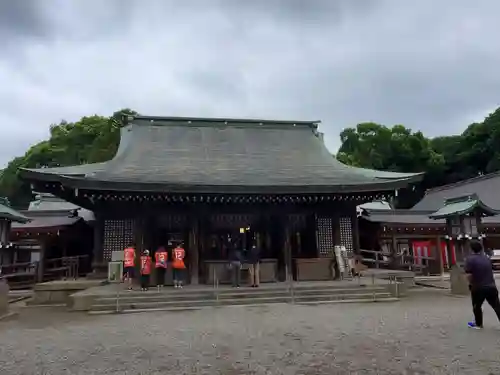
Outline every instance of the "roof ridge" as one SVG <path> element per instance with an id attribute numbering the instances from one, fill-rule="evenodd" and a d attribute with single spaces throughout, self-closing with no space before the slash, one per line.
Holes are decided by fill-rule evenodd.
<path id="1" fill-rule="evenodd" d="M 418 210 L 414 211 L 409 209 L 385 209 L 387 210 L 381 209 L 368 209 L 370 208 L 366 209 L 365 210 L 371 213 L 396 214 L 401 214 L 416 215 L 420 215 L 434 212 L 436 210 Z"/>
<path id="2" fill-rule="evenodd" d="M 290 125 L 294 126 L 299 125 L 307 125 L 316 129 L 321 122 L 320 120 L 307 121 L 301 120 L 271 120 L 248 118 L 215 118 L 193 117 L 160 116 L 141 116 L 123 115 L 122 120 L 125 124 L 130 124 L 137 120 L 140 121 L 148 121 L 153 123 L 157 122 L 166 122 L 170 121 L 175 122 L 186 122 L 186 124 L 199 123 L 219 123 L 227 125 L 231 124 L 279 125 Z M 163 125 L 160 123 L 156 123 L 156 125 Z"/>
<path id="3" fill-rule="evenodd" d="M 473 182 L 485 180 L 496 177 L 500 177 L 500 171 L 496 171 L 496 172 L 489 173 L 484 175 L 481 175 L 451 183 L 428 189 L 426 191 L 425 195 L 432 192 L 439 191 L 447 190 L 458 186 L 462 186 Z"/>

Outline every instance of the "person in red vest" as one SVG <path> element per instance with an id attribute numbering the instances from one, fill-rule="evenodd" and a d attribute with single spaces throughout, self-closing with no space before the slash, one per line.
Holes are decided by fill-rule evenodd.
<path id="1" fill-rule="evenodd" d="M 157 289 L 160 290 L 160 288 L 164 286 L 165 280 L 165 274 L 167 267 L 168 253 L 165 248 L 162 246 L 155 252 L 155 265 Z"/>
<path id="2" fill-rule="evenodd" d="M 140 269 L 141 277 L 141 290 L 144 291 L 148 290 L 152 265 L 152 260 L 149 254 L 149 250 L 144 250 L 143 254 L 141 257 L 141 265 Z"/>
<path id="3" fill-rule="evenodd" d="M 135 263 L 135 247 L 133 243 L 131 243 L 128 247 L 124 249 L 124 281 L 128 283 L 128 289 L 132 291 L 132 282 L 134 277 Z"/>
<path id="4" fill-rule="evenodd" d="M 173 259 L 172 266 L 173 270 L 174 286 L 176 288 L 182 288 L 184 272 L 186 268 L 184 261 L 185 255 L 185 251 L 181 243 L 175 247 L 173 251 Z"/>

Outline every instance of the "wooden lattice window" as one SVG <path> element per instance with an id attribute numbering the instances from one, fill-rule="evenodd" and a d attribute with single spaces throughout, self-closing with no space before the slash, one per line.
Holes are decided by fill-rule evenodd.
<path id="1" fill-rule="evenodd" d="M 111 256 L 113 251 L 121 251 L 133 241 L 134 237 L 134 220 L 105 220 L 104 225 L 104 233 L 103 256 L 104 260 L 111 260 Z"/>
<path id="2" fill-rule="evenodd" d="M 333 231 L 333 222 L 332 218 L 328 217 L 316 217 L 317 237 L 317 241 L 319 253 L 319 257 L 327 257 L 332 256 L 333 246 L 334 246 Z"/>
<path id="3" fill-rule="evenodd" d="M 353 240 L 352 221 L 350 217 L 341 217 L 340 220 L 340 241 L 341 245 L 345 247 L 348 254 L 351 254 L 353 251 Z"/>

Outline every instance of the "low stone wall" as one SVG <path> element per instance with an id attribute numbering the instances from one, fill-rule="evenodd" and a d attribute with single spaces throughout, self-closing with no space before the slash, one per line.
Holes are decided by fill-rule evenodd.
<path id="1" fill-rule="evenodd" d="M 389 283 L 387 287 L 388 291 L 392 296 L 397 298 L 404 297 L 408 295 L 408 291 L 412 286 L 414 284 L 409 283 L 408 280 L 395 279 L 397 280 L 390 283 Z"/>
<path id="2" fill-rule="evenodd" d="M 88 280 L 83 280 L 61 281 L 56 281 L 37 284 L 35 285 L 33 299 L 28 303 L 31 305 L 64 304 L 70 306 L 71 302 L 70 296 L 75 293 L 93 287 L 106 284 L 108 281 L 98 280 Z"/>
<path id="3" fill-rule="evenodd" d="M 387 281 L 387 288 L 389 292 L 392 296 L 397 297 L 404 297 L 408 295 L 408 290 L 415 286 L 415 274 L 409 271 L 405 271 L 373 269 L 368 269 L 362 274 L 367 278 L 372 278 Z"/>
<path id="4" fill-rule="evenodd" d="M 296 281 L 321 281 L 332 280 L 334 277 L 331 266 L 332 262 L 332 258 L 298 258 L 294 259 L 296 268 Z"/>
<path id="5" fill-rule="evenodd" d="M 4 317 L 4 316 L 8 315 L 9 311 L 9 287 L 7 283 L 3 280 L 0 280 L 0 318 Z"/>
<path id="6" fill-rule="evenodd" d="M 93 304 L 96 297 L 96 295 L 91 293 L 87 293 L 84 291 L 80 291 L 73 294 L 69 297 L 69 301 L 67 307 L 72 311 L 87 311 L 91 310 Z"/>

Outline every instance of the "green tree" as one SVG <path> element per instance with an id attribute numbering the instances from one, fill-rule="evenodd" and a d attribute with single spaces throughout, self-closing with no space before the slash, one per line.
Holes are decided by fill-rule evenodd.
<path id="1" fill-rule="evenodd" d="M 96 115 L 82 117 L 79 121 L 75 122 L 62 121 L 58 124 L 53 124 L 50 128 L 50 138 L 31 147 L 23 156 L 14 158 L 0 174 L 0 196 L 7 196 L 15 207 L 26 207 L 31 200 L 32 196 L 30 186 L 19 178 L 19 168 L 31 168 L 67 166 L 107 161 L 113 157 L 118 147 L 120 128 L 120 117 L 121 113 L 130 114 L 137 114 L 129 109 L 115 112 L 110 118 Z"/>
<path id="2" fill-rule="evenodd" d="M 431 141 L 420 132 L 414 132 L 402 125 L 396 125 L 390 128 L 386 126 L 374 123 L 362 123 L 353 128 L 344 129 L 340 136 L 342 144 L 337 155 L 339 161 L 355 166 L 380 170 L 398 172 L 426 172 L 423 183 L 415 190 L 404 191 L 398 200 L 399 206 L 404 207 L 410 206 L 415 203 L 414 201 L 419 199 L 427 187 L 435 186 L 436 181 L 440 180 L 445 167 L 444 155 L 438 153 L 432 148 Z"/>
<path id="3" fill-rule="evenodd" d="M 429 140 L 420 132 L 413 132 L 402 125 L 396 125 L 391 128 L 376 123 L 362 123 L 353 128 L 344 129 L 340 136 L 342 144 L 337 155 L 338 160 L 356 166 L 396 172 L 419 172 L 426 171 L 430 168 L 438 169 L 444 166 L 444 157 L 434 151 Z"/>

